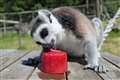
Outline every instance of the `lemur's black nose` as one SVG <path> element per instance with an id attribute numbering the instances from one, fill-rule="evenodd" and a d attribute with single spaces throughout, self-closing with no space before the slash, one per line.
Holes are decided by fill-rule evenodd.
<path id="1" fill-rule="evenodd" d="M 51 47 L 52 49 L 52 45 L 50 44 L 43 44 L 39 42 L 36 42 L 36 44 L 41 45 L 43 48 L 43 52 L 46 52 L 50 50 Z"/>
<path id="2" fill-rule="evenodd" d="M 41 45 L 43 44 L 39 42 L 35 42 L 37 43 L 36 44 Z"/>
<path id="3" fill-rule="evenodd" d="M 54 44 L 55 40 L 53 40 L 52 38 L 51 43 L 47 44 L 44 44 L 40 42 L 36 42 L 37 44 L 42 46 L 43 47 L 43 51 L 46 52 L 50 50 L 52 48 L 54 48 Z"/>
<path id="4" fill-rule="evenodd" d="M 42 44 L 43 50 L 45 52 L 49 51 L 52 47 L 54 45 L 50 44 Z"/>
<path id="5" fill-rule="evenodd" d="M 54 47 L 55 41 L 53 38 L 51 41 L 51 45 L 53 45 Z"/>

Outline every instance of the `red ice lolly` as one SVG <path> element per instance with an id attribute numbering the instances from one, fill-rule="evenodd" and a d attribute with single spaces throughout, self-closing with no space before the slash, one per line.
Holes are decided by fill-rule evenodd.
<path id="1" fill-rule="evenodd" d="M 44 52 L 41 59 L 41 71 L 47 73 L 51 73 L 55 74 L 59 73 L 63 73 L 67 72 L 67 53 L 63 51 L 58 50 L 54 50 L 52 49 L 48 52 Z"/>

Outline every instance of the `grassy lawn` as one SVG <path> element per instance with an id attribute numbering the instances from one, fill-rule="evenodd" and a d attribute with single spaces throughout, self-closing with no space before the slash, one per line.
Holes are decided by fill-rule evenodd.
<path id="1" fill-rule="evenodd" d="M 22 45 L 23 46 L 19 47 L 19 41 L 18 43 L 19 39 L 18 41 L 19 38 L 17 33 L 15 32 L 11 32 L 13 33 L 7 33 L 6 35 L 2 36 L 0 36 L 0 48 L 6 48 L 4 49 L 8 48 L 12 49 L 11 48 L 22 50 L 26 50 L 35 49 L 41 49 L 40 46 L 36 45 L 32 39 L 31 38 L 31 37 L 26 34 L 27 35 L 22 36 Z"/>
<path id="2" fill-rule="evenodd" d="M 116 32 L 112 31 L 111 33 L 110 31 L 109 37 L 108 35 L 107 39 L 104 43 L 102 47 L 102 51 L 104 51 L 112 53 L 116 55 L 120 56 L 120 31 Z"/>
<path id="3" fill-rule="evenodd" d="M 8 34 L 3 37 L 0 37 L 0 49 L 3 48 L 15 48 L 16 50 L 16 48 L 20 50 L 25 50 L 36 49 L 38 49 L 36 50 L 41 49 L 41 47 L 35 44 L 33 40 L 32 40 L 30 36 L 26 35 L 25 34 L 22 38 L 23 46 L 21 47 L 19 47 L 18 42 L 18 34 L 14 32 L 10 33 L 6 33 Z M 106 41 L 104 43 L 102 47 L 102 51 L 109 52 L 114 54 L 120 56 L 120 31 L 116 32 L 112 31 L 113 32 L 110 32 L 109 36 L 108 36 Z"/>

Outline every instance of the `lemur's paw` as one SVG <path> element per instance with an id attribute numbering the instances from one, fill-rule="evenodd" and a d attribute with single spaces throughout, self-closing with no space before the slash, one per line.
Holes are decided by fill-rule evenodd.
<path id="1" fill-rule="evenodd" d="M 85 66 L 84 69 L 90 69 L 96 71 L 94 72 L 104 73 L 108 72 L 108 70 L 106 66 L 105 65 L 101 65 L 95 66 L 89 64 Z"/>

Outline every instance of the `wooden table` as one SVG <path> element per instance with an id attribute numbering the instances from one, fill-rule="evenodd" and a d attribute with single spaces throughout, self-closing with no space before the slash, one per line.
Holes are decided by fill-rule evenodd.
<path id="1" fill-rule="evenodd" d="M 24 51 L 26 52 L 14 50 L 10 51 L 5 51 L 7 50 L 1 51 L 0 49 L 0 80 L 65 80 L 63 74 L 59 75 L 51 75 L 43 73 L 37 68 L 30 66 L 23 65 L 22 62 L 24 60 L 28 60 L 28 58 L 32 58 L 39 55 L 40 51 L 33 51 L 35 50 L 29 51 Z M 68 79 L 71 80 L 120 80 L 120 57 L 116 56 L 106 53 L 104 54 L 103 55 L 103 61 L 102 59 L 103 64 L 107 65 L 107 66 L 109 70 L 107 73 L 97 73 L 91 70 L 84 70 L 84 65 L 78 63 L 74 61 L 72 62 L 68 62 L 68 71 L 69 71 L 68 75 Z"/>

